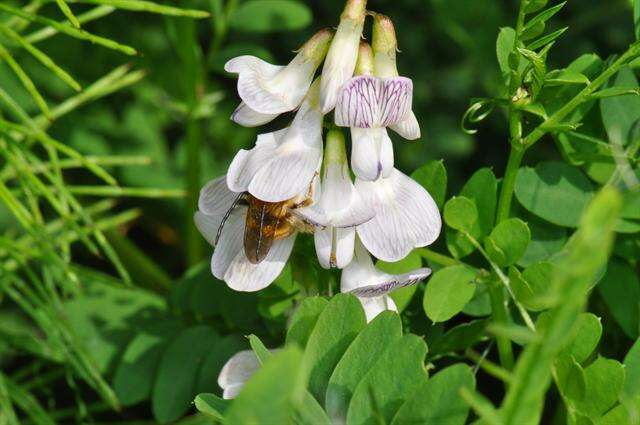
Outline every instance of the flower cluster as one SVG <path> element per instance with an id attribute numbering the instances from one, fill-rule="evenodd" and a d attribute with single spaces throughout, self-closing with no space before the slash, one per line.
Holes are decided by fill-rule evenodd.
<path id="1" fill-rule="evenodd" d="M 423 187 L 394 167 L 393 147 L 387 127 L 409 141 L 420 138 L 420 129 L 412 108 L 413 85 L 411 79 L 399 76 L 396 64 L 397 43 L 393 24 L 388 17 L 366 11 L 366 0 L 348 0 L 336 31 L 322 30 L 305 43 L 287 66 L 275 66 L 251 56 L 241 56 L 228 61 L 224 69 L 238 75 L 238 93 L 242 101 L 230 119 L 243 126 L 257 126 L 270 122 L 280 114 L 297 111 L 289 126 L 278 131 L 259 135 L 253 149 L 238 151 L 226 175 L 210 182 L 202 189 L 195 221 L 200 231 L 215 248 L 211 263 L 212 273 L 237 291 L 257 291 L 269 285 L 279 275 L 291 253 L 298 232 L 313 233 L 317 256 L 322 268 L 342 268 L 341 291 L 353 293 L 360 299 L 369 320 L 385 309 L 395 310 L 395 305 L 387 294 L 394 289 L 416 283 L 430 275 L 430 269 L 421 269 L 402 275 L 389 275 L 375 268 L 370 255 L 389 262 L 401 260 L 415 248 L 429 245 L 435 241 L 441 230 L 440 214 L 434 201 Z M 361 41 L 367 15 L 373 16 L 372 44 Z M 343 134 L 339 127 L 349 127 L 351 136 L 350 168 Z M 325 117 L 332 111 L 335 125 L 325 122 Z M 321 77 L 313 79 L 324 61 Z M 323 147 L 323 124 L 328 127 Z"/>

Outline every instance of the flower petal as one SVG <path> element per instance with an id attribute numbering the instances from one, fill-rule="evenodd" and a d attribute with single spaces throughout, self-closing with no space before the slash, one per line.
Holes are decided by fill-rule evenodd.
<path id="1" fill-rule="evenodd" d="M 297 208 L 292 210 L 291 213 L 299 217 L 309 224 L 320 228 L 324 228 L 329 227 L 330 223 L 323 209 L 319 205 L 315 204 L 307 207 Z"/>
<path id="2" fill-rule="evenodd" d="M 284 267 L 291 253 L 295 240 L 295 234 L 286 238 L 274 242 L 266 257 L 260 263 L 252 264 L 247 258 L 243 250 L 237 254 L 225 272 L 224 279 L 228 286 L 237 291 L 248 292 L 252 292 L 260 290 L 266 287 L 276 279 Z"/>
<path id="3" fill-rule="evenodd" d="M 256 355 L 250 350 L 245 350 L 237 353 L 229 359 L 223 367 L 218 377 L 218 385 L 224 390 L 223 399 L 232 399 L 239 393 L 242 387 L 261 366 Z"/>
<path id="4" fill-rule="evenodd" d="M 231 116 L 231 120 L 240 125 L 246 127 L 256 127 L 270 122 L 280 114 L 264 114 L 256 111 L 252 109 L 243 102 L 242 101 Z"/>
<path id="5" fill-rule="evenodd" d="M 397 133 L 402 137 L 408 140 L 416 140 L 421 137 L 421 133 L 419 124 L 415 115 L 412 111 L 405 119 L 389 127 L 390 128 Z"/>
<path id="6" fill-rule="evenodd" d="M 354 254 L 355 230 L 352 226 L 348 228 L 335 228 L 334 238 L 335 244 L 334 267 L 342 269 L 352 262 Z"/>
<path id="7" fill-rule="evenodd" d="M 214 246 L 218 230 L 220 226 L 221 221 L 221 217 L 208 215 L 198 211 L 194 215 L 194 222 L 197 228 L 203 237 L 208 241 L 210 245 Z"/>
<path id="8" fill-rule="evenodd" d="M 222 280 L 230 265 L 236 256 L 240 254 L 244 255 L 243 242 L 246 212 L 246 207 L 239 207 L 236 211 L 232 212 L 222 230 L 220 238 L 212 256 L 211 265 L 212 274 L 217 278 Z"/>
<path id="9" fill-rule="evenodd" d="M 328 228 L 316 230 L 314 234 L 314 240 L 316 252 L 319 262 L 323 268 L 328 269 L 332 267 L 336 267 L 342 269 L 352 262 L 354 250 L 355 232 L 355 228 L 342 228 L 328 227 Z"/>
<path id="10" fill-rule="evenodd" d="M 382 95 L 384 86 L 381 79 L 371 76 L 359 76 L 351 79 L 345 83 L 340 90 L 338 96 L 334 114 L 335 124 L 338 126 L 347 127 L 370 128 L 379 126 L 380 110 L 379 101 Z"/>
<path id="11" fill-rule="evenodd" d="M 375 212 L 375 216 L 369 221 L 357 227 L 357 232 L 365 247 L 376 257 L 385 261 L 398 261 L 406 256 L 415 247 L 427 246 L 436 240 L 441 230 L 441 218 L 435 202 L 424 188 L 410 178 L 394 168 L 389 178 L 383 179 L 373 182 L 356 179 L 356 187 L 362 196 L 365 203 Z"/>
<path id="12" fill-rule="evenodd" d="M 273 158 L 280 141 L 289 129 L 284 129 L 275 132 L 258 135 L 256 144 L 254 148 L 250 150 L 241 150 L 237 153 L 229 167 L 227 174 L 227 184 L 230 190 L 237 192 L 246 192 L 252 180 L 262 167 L 266 167 Z"/>
<path id="13" fill-rule="evenodd" d="M 225 215 L 234 202 L 238 195 L 227 187 L 226 176 L 222 176 L 208 182 L 200 191 L 198 203 L 198 209 L 205 214 L 217 217 L 220 219 Z"/>
<path id="14" fill-rule="evenodd" d="M 369 322 L 375 318 L 379 314 L 387 310 L 398 312 L 397 306 L 396 305 L 392 298 L 386 295 L 381 296 L 373 298 L 358 298 L 362 305 L 366 316 L 367 322 Z"/>
<path id="15" fill-rule="evenodd" d="M 370 285 L 363 286 L 350 291 L 349 292 L 359 297 L 366 298 L 378 297 L 391 292 L 394 290 L 408 286 L 414 285 L 427 278 L 431 273 L 431 269 L 427 268 L 420 268 L 404 274 L 398 275 L 390 275 L 386 280 Z"/>
<path id="16" fill-rule="evenodd" d="M 333 228 L 329 227 L 328 228 L 316 230 L 314 234 L 314 243 L 317 257 L 320 264 L 325 270 L 331 268 L 331 255 L 333 235 Z"/>
<path id="17" fill-rule="evenodd" d="M 373 284 L 382 279 L 384 279 L 388 276 L 375 268 L 370 256 L 358 238 L 356 238 L 354 246 L 354 258 L 344 269 L 341 274 L 340 287 L 341 292 L 349 292 L 360 287 Z"/>
<path id="18" fill-rule="evenodd" d="M 380 113 L 378 122 L 385 127 L 397 124 L 407 118 L 411 111 L 413 88 L 412 80 L 404 77 L 393 77 L 383 79 L 383 93 L 380 99 Z"/>
<path id="19" fill-rule="evenodd" d="M 352 142 L 351 165 L 356 176 L 361 179 L 369 181 L 374 181 L 381 177 L 388 177 L 393 169 L 394 161 L 393 147 L 391 141 L 385 128 L 376 128 L 366 129 L 351 127 Z"/>

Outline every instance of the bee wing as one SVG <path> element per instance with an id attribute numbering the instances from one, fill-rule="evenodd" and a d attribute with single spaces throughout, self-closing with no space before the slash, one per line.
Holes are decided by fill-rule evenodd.
<path id="1" fill-rule="evenodd" d="M 246 220 L 244 239 L 244 248 L 246 256 L 252 264 L 260 263 L 267 255 L 273 243 L 279 225 L 282 212 L 282 204 L 269 204 L 261 201 L 253 200 L 249 204 Z"/>

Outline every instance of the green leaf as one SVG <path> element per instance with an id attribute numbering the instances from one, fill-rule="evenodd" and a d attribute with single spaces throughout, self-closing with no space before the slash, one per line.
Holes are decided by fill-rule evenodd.
<path id="1" fill-rule="evenodd" d="M 430 354 L 435 355 L 448 353 L 465 350 L 483 339 L 489 321 L 485 319 L 473 321 L 456 326 L 434 341 L 430 343 Z"/>
<path id="2" fill-rule="evenodd" d="M 509 276 L 512 288 L 516 298 L 526 309 L 533 311 L 541 311 L 550 307 L 550 300 L 547 298 L 549 295 L 550 280 L 553 274 L 554 268 L 553 264 L 548 262 L 540 262 L 526 268 L 522 274 L 514 267 L 510 268 Z"/>
<path id="3" fill-rule="evenodd" d="M 195 396 L 197 376 L 198 371 L 206 355 L 212 348 L 218 337 L 213 329 L 209 326 L 199 325 L 184 330 L 169 344 L 163 355 L 159 365 L 152 395 L 152 408 L 155 418 L 162 423 L 166 423 L 176 420 L 188 410 Z"/>
<path id="4" fill-rule="evenodd" d="M 531 233 L 531 240 L 527 247 L 524 254 L 517 262 L 518 266 L 526 267 L 541 261 L 547 260 L 553 255 L 560 251 L 564 246 L 567 240 L 567 233 L 565 229 L 560 227 L 555 226 L 533 217 L 527 219 L 527 223 Z"/>
<path id="5" fill-rule="evenodd" d="M 621 96 L 601 98 L 600 105 L 603 123 L 610 141 L 627 145 L 630 141 L 631 132 L 633 127 L 640 118 L 640 96 L 632 94 Z M 618 73 L 615 78 L 611 83 L 611 87 L 638 90 L 638 82 L 633 71 L 628 67 L 624 67 Z"/>
<path id="6" fill-rule="evenodd" d="M 442 160 L 434 160 L 428 162 L 416 170 L 411 174 L 411 178 L 415 180 L 427 190 L 433 198 L 439 209 L 441 209 L 446 196 L 447 184 L 447 173 Z"/>
<path id="7" fill-rule="evenodd" d="M 478 280 L 473 298 L 466 304 L 462 312 L 467 315 L 479 317 L 487 316 L 491 314 L 491 305 L 488 287 L 484 282 Z"/>
<path id="8" fill-rule="evenodd" d="M 515 186 L 515 193 L 518 200 L 526 209 L 535 215 L 557 225 L 568 227 L 576 227 L 584 210 L 593 196 L 593 187 L 587 178 L 577 169 L 561 162 L 541 162 L 534 169 L 526 167 L 519 170 Z"/>
<path id="9" fill-rule="evenodd" d="M 374 318 L 360 333 L 351 344 L 337 365 L 330 378 L 326 396 L 326 411 L 333 422 L 340 422 L 346 419 L 347 411 L 351 398 L 359 383 L 384 352 L 402 337 L 402 325 L 398 315 L 389 311 L 385 311 Z"/>
<path id="10" fill-rule="evenodd" d="M 490 258 L 499 265 L 504 267 L 513 264 L 519 260 L 524 253 L 531 238 L 531 234 L 526 223 L 519 219 L 515 218 L 511 218 L 499 223 L 485 240 L 485 248 Z"/>
<path id="11" fill-rule="evenodd" d="M 286 345 L 296 344 L 301 348 L 306 347 L 308 339 L 316 324 L 319 317 L 329 303 L 325 298 L 319 297 L 311 297 L 305 299 L 296 310 L 291 320 L 291 323 L 286 336 Z"/>
<path id="12" fill-rule="evenodd" d="M 403 259 L 397 262 L 390 263 L 379 260 L 376 263 L 376 267 L 385 272 L 391 274 L 401 274 L 409 272 L 422 267 L 422 259 L 417 250 L 413 250 Z M 418 285 L 412 285 L 407 287 L 395 290 L 389 294 L 394 301 L 399 312 L 402 312 L 409 304 L 418 288 Z"/>
<path id="13" fill-rule="evenodd" d="M 563 350 L 574 358 L 579 363 L 585 362 L 594 351 L 598 345 L 602 332 L 602 325 L 600 319 L 592 313 L 580 313 L 575 324 L 571 338 L 567 345 Z"/>
<path id="14" fill-rule="evenodd" d="M 572 401 L 577 402 L 581 401 L 584 398 L 586 389 L 586 379 L 585 374 L 581 366 L 575 360 L 571 355 L 564 354 L 555 359 L 554 366 L 554 374 L 557 386 L 561 394 Z"/>
<path id="15" fill-rule="evenodd" d="M 197 395 L 194 401 L 197 410 L 218 420 L 223 420 L 225 413 L 231 402 L 223 399 L 214 394 L 208 393 L 202 393 Z"/>
<path id="16" fill-rule="evenodd" d="M 230 18 L 229 26 L 234 29 L 247 32 L 278 32 L 298 30 L 306 27 L 312 22 L 312 14 L 309 8 L 300 2 L 292 0 L 249 0 L 241 4 L 236 10 Z"/>
<path id="17" fill-rule="evenodd" d="M 428 379 L 423 363 L 427 352 L 427 347 L 423 340 L 415 335 L 408 334 L 396 341 L 384 352 L 357 386 L 349 406 L 346 423 L 355 425 L 385 423 L 389 423 L 397 411 L 406 399 Z"/>
<path id="18" fill-rule="evenodd" d="M 624 359 L 624 364 L 626 377 L 620 400 L 627 402 L 640 402 L 640 339 L 638 339 L 628 352 Z"/>
<path id="19" fill-rule="evenodd" d="M 309 392 L 323 405 L 331 374 L 345 351 L 366 323 L 365 315 L 362 306 L 355 296 L 347 294 L 339 294 L 334 296 L 320 315 L 314 328 L 309 337 L 304 356 L 305 364 L 310 371 L 309 380 Z"/>
<path id="20" fill-rule="evenodd" d="M 633 14 L 634 22 L 636 39 L 640 41 L 640 2 L 637 0 L 634 1 Z"/>
<path id="21" fill-rule="evenodd" d="M 436 272 L 431 278 L 424 293 L 423 306 L 428 317 L 434 322 L 441 322 L 449 319 L 461 311 L 473 296 L 475 291 L 474 281 L 477 273 L 471 268 L 463 265 L 457 265 L 444 268 Z"/>
<path id="22" fill-rule="evenodd" d="M 625 378 L 624 366 L 617 361 L 600 357 L 584 370 L 585 374 L 585 397 L 580 401 L 575 403 L 577 410 L 593 419 L 598 418 L 615 404 L 622 389 Z"/>
<path id="23" fill-rule="evenodd" d="M 478 219 L 478 211 L 475 202 L 465 197 L 453 197 L 445 204 L 444 211 L 444 218 L 446 223 L 452 228 L 457 230 L 469 232 Z"/>
<path id="24" fill-rule="evenodd" d="M 210 350 L 204 359 L 198 373 L 198 380 L 196 386 L 196 393 L 218 390 L 218 386 L 217 379 L 223 367 L 232 356 L 240 351 L 247 349 L 246 340 L 243 336 L 232 334 L 219 339 L 216 343 L 212 350 Z"/>
<path id="25" fill-rule="evenodd" d="M 590 83 L 590 81 L 584 74 L 570 70 L 565 69 L 563 70 L 555 70 L 548 73 L 545 77 L 545 86 L 548 87 L 563 85 L 576 84 L 580 85 L 584 84 L 585 85 Z"/>
<path id="26" fill-rule="evenodd" d="M 509 56 L 513 50 L 514 46 L 516 33 L 514 29 L 509 27 L 502 27 L 499 32 L 496 44 L 496 52 L 499 66 L 504 78 L 507 79 L 510 73 Z"/>
<path id="27" fill-rule="evenodd" d="M 563 34 L 567 31 L 568 27 L 564 27 L 553 32 L 541 37 L 527 45 L 527 49 L 533 51 L 545 47 L 549 44 L 553 42 Z"/>
<path id="28" fill-rule="evenodd" d="M 446 368 L 435 375 L 420 387 L 401 407 L 393 419 L 392 424 L 450 425 L 465 424 L 469 408 L 467 404 L 460 395 L 460 389 L 465 388 L 472 391 L 475 387 L 475 378 L 470 368 L 463 364 L 457 364 Z"/>
<path id="29" fill-rule="evenodd" d="M 251 348 L 252 349 L 261 365 L 267 361 L 272 357 L 272 353 L 266 348 L 260 339 L 256 336 L 252 334 L 248 336 Z"/>
<path id="30" fill-rule="evenodd" d="M 533 18 L 527 22 L 523 28 L 524 39 L 526 39 L 526 34 L 534 31 L 539 24 L 543 24 L 547 21 L 562 9 L 566 3 L 565 1 L 547 9 L 541 12 Z"/>
<path id="31" fill-rule="evenodd" d="M 525 3 L 524 11 L 527 15 L 528 14 L 535 12 L 545 7 L 549 0 L 526 0 Z"/>
<path id="32" fill-rule="evenodd" d="M 620 260 L 612 259 L 608 265 L 606 273 L 597 286 L 598 291 L 603 298 L 615 320 L 629 337 L 633 339 L 638 338 L 640 329 L 640 283 L 637 275 L 634 269 L 626 263 Z"/>
<path id="33" fill-rule="evenodd" d="M 302 403 L 305 393 L 305 387 L 308 375 L 304 366 L 303 355 L 297 347 L 290 346 L 274 354 L 252 377 L 245 385 L 237 398 L 233 400 L 226 413 L 224 424 L 256 424 L 261 423 L 266 419 L 275 424 L 290 423 L 291 418 L 295 411 Z"/>

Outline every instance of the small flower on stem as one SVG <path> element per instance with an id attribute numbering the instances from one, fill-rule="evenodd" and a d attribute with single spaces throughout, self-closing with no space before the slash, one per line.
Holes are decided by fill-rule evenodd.
<path id="1" fill-rule="evenodd" d="M 259 135 L 255 147 L 250 150 L 239 150 L 232 162 L 227 173 L 227 183 L 230 190 L 236 192 L 249 192 L 258 199 L 268 202 L 278 202 L 290 199 L 304 191 L 310 184 L 322 160 L 322 129 L 323 115 L 318 108 L 319 82 L 313 84 L 290 126 L 282 130 Z"/>
<path id="2" fill-rule="evenodd" d="M 441 218 L 436 204 L 427 191 L 419 184 L 398 170 L 394 168 L 388 178 L 381 178 L 375 181 L 368 181 L 356 178 L 355 186 L 365 203 L 375 214 L 372 219 L 356 227 L 358 235 L 369 252 L 379 259 L 391 262 L 400 260 L 409 254 L 412 249 L 429 245 L 435 241 L 440 234 L 441 226 Z"/>
<path id="3" fill-rule="evenodd" d="M 385 273 L 375 267 L 369 254 L 358 238 L 356 238 L 355 247 L 355 259 L 342 271 L 341 280 L 341 292 L 351 293 L 357 296 L 363 306 L 368 323 L 384 310 L 398 311 L 393 299 L 388 294 L 396 289 L 416 284 L 425 279 L 432 273 L 430 268 L 420 268 L 407 273 L 396 275 Z"/>
<path id="4" fill-rule="evenodd" d="M 335 107 L 339 90 L 353 75 L 356 64 L 358 46 L 362 33 L 366 15 L 366 0 L 348 0 L 341 17 L 339 25 L 326 57 L 323 68 L 321 82 L 321 109 L 324 114 L 328 113 Z"/>
<path id="5" fill-rule="evenodd" d="M 228 61 L 224 67 L 227 72 L 239 74 L 237 89 L 242 102 L 232 116 L 232 120 L 244 126 L 256 126 L 264 124 L 270 121 L 280 114 L 294 110 L 299 106 L 310 87 L 314 74 L 326 55 L 330 42 L 333 37 L 333 31 L 325 29 L 320 31 L 304 44 L 292 61 L 286 66 L 278 66 L 270 64 L 254 56 L 239 56 Z"/>
<path id="6" fill-rule="evenodd" d="M 326 141 L 321 193 L 318 205 L 324 213 L 326 218 L 326 227 L 315 231 L 314 237 L 317 256 L 322 267 L 326 268 L 335 267 L 342 268 L 351 262 L 354 250 L 355 226 L 369 220 L 373 217 L 373 213 L 361 199 L 352 182 L 348 167 L 343 133 L 338 130 L 330 130 L 327 136 Z"/>

